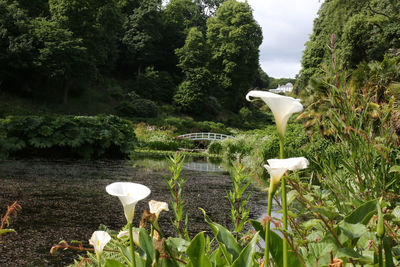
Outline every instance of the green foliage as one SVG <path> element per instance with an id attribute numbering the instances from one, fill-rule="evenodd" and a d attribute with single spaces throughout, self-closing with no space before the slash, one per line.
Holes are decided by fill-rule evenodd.
<path id="1" fill-rule="evenodd" d="M 184 157 L 183 154 L 176 153 L 168 158 L 170 165 L 171 176 L 169 180 L 166 180 L 168 187 L 170 191 L 170 203 L 172 207 L 174 214 L 173 225 L 176 232 L 180 238 L 184 239 L 189 240 L 188 229 L 188 214 L 184 212 L 184 202 L 182 197 L 183 191 L 183 186 L 187 179 L 180 177 L 184 161 Z"/>
<path id="2" fill-rule="evenodd" d="M 239 2 L 232 0 L 224 2 L 218 9 L 216 16 L 207 20 L 207 40 L 211 53 L 210 69 L 214 75 L 215 83 L 214 88 L 211 94 L 218 98 L 222 106 L 233 111 L 238 111 L 245 101 L 243 97 L 253 83 L 258 69 L 258 49 L 262 41 L 262 35 L 261 28 L 253 18 L 252 11 L 248 3 Z"/>
<path id="3" fill-rule="evenodd" d="M 10 116 L 0 120 L 0 150 L 3 156 L 13 155 L 20 156 L 28 156 L 33 155 L 45 157 L 79 157 L 87 159 L 101 157 L 126 157 L 133 147 L 136 142 L 136 138 L 132 126 L 130 122 L 111 115 L 106 116 L 101 115 L 93 117 L 83 116 Z"/>
<path id="4" fill-rule="evenodd" d="M 171 98 L 176 87 L 172 78 L 168 72 L 164 71 L 158 71 L 153 68 L 155 67 L 147 67 L 144 72 L 137 76 L 137 79 L 134 85 L 135 89 L 134 91 L 138 93 L 142 97 L 146 99 L 150 99 L 156 102 L 171 102 Z"/>
<path id="5" fill-rule="evenodd" d="M 141 98 L 134 92 L 129 92 L 131 93 L 128 93 L 126 99 L 119 104 L 116 108 L 117 112 L 118 115 L 126 117 L 156 117 L 158 112 L 157 107 L 154 103 L 153 101 L 146 99 Z"/>
<path id="6" fill-rule="evenodd" d="M 231 207 L 231 216 L 233 227 L 232 232 L 236 237 L 237 242 L 242 236 L 241 236 L 244 224 L 246 223 L 249 216 L 249 209 L 246 207 L 252 193 L 245 192 L 249 186 L 251 182 L 248 171 L 244 169 L 243 165 L 238 163 L 233 165 L 231 172 L 231 175 L 233 184 L 232 189 L 227 192 L 227 197 L 230 203 Z"/>
<path id="7" fill-rule="evenodd" d="M 307 43 L 302 59 L 302 69 L 297 84 L 297 88 L 304 89 L 313 75 L 321 76 L 321 66 L 327 66 L 331 60 L 331 53 L 328 46 L 332 34 L 334 34 L 338 40 L 336 58 L 342 67 L 349 69 L 354 69 L 359 63 L 364 62 L 381 61 L 388 54 L 392 54 L 392 51 L 400 48 L 399 38 L 400 34 L 399 28 L 400 22 L 400 5 L 398 1 L 384 0 L 345 1 L 337 0 L 323 2 L 317 16 L 314 22 L 314 26 L 312 35 Z"/>

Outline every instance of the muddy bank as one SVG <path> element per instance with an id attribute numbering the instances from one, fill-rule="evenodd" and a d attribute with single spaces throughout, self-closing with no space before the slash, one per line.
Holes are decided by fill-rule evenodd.
<path id="1" fill-rule="evenodd" d="M 8 234 L 3 236 L 0 245 L 0 266 L 65 266 L 73 262 L 76 252 L 61 252 L 56 257 L 49 254 L 50 247 L 62 240 L 81 240 L 86 242 L 101 223 L 114 230 L 119 230 L 126 224 L 121 204 L 117 198 L 108 195 L 104 189 L 106 185 L 116 181 L 128 181 L 142 183 L 149 187 L 152 192 L 149 197 L 137 205 L 134 225 L 138 225 L 138 221 L 141 213 L 148 206 L 147 202 L 152 199 L 169 202 L 169 192 L 164 180 L 168 175 L 168 171 L 161 168 L 155 170 L 150 167 L 132 166 L 132 162 L 124 161 L 99 161 L 87 163 L 68 161 L 24 160 L 20 161 L 0 161 L 0 214 L 4 214 L 6 207 L 16 200 L 22 206 L 22 210 L 11 224 L 18 234 Z M 181 173 L 187 180 L 184 191 L 184 198 L 189 215 L 189 231 L 193 233 L 210 230 L 204 222 L 202 214 L 197 207 L 202 207 L 213 220 L 225 225 L 230 225 L 230 207 L 228 201 L 225 197 L 226 191 L 230 189 L 231 183 L 230 177 L 226 174 L 220 173 L 210 173 L 185 170 Z M 264 205 L 265 195 L 255 191 L 250 202 L 251 218 L 258 218 Z M 164 232 L 168 236 L 174 235 L 169 218 L 173 214 L 164 212 L 160 217 L 160 225 Z"/>

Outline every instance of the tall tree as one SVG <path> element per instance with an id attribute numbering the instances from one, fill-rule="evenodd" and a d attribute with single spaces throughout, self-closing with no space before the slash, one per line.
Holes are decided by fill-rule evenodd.
<path id="1" fill-rule="evenodd" d="M 244 96 L 254 82 L 256 74 L 258 70 L 259 52 L 259 47 L 262 41 L 262 33 L 261 28 L 253 18 L 252 11 L 247 2 L 243 3 L 234 0 L 230 0 L 225 2 L 218 8 L 216 17 L 212 17 L 207 20 L 207 39 L 211 52 L 211 71 L 215 75 L 216 85 L 216 90 L 210 93 L 216 95 L 224 107 L 233 111 L 238 111 L 243 104 Z"/>
<path id="2" fill-rule="evenodd" d="M 331 35 L 335 34 L 337 40 L 336 45 L 336 61 L 343 67 L 349 69 L 354 69 L 357 65 L 363 61 L 367 62 L 376 60 L 381 61 L 390 50 L 400 48 L 400 1 L 386 0 L 330 0 L 323 3 L 314 22 L 313 32 L 309 40 L 306 44 L 302 59 L 302 68 L 296 86 L 299 90 L 305 88 L 313 75 L 318 76 L 321 72 L 321 66 L 329 64 L 331 60 L 331 52 L 328 46 L 330 42 Z"/>
<path id="3" fill-rule="evenodd" d="M 132 15 L 130 15 L 124 25 L 124 33 L 122 41 L 127 48 L 128 52 L 127 59 L 136 65 L 138 76 L 144 67 L 153 65 L 157 61 L 160 51 L 158 44 L 162 37 L 162 22 L 160 14 L 161 10 L 161 0 L 141 0 L 138 7 L 134 9 Z"/>
<path id="4" fill-rule="evenodd" d="M 24 10 L 19 6 L 18 2 L 9 0 L 0 0 L 0 90 L 3 88 L 10 91 L 23 92 L 28 92 L 33 89 L 29 87 L 29 81 L 31 77 L 32 59 L 34 56 L 33 38 L 29 33 L 29 18 Z M 22 76 L 26 78 L 23 81 L 20 77 Z"/>
<path id="5" fill-rule="evenodd" d="M 179 66 L 184 74 L 184 81 L 179 85 L 174 97 L 174 103 L 178 106 L 185 112 L 199 115 L 201 112 L 205 112 L 204 107 L 206 106 L 209 95 L 211 84 L 211 74 L 208 69 L 209 55 L 209 49 L 202 32 L 197 27 L 192 27 L 189 32 L 186 39 L 185 44 L 182 48 L 176 49 L 176 53 L 179 59 Z"/>

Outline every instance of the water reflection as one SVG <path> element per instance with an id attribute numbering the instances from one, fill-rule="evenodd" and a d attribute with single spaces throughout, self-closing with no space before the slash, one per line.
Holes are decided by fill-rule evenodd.
<path id="1" fill-rule="evenodd" d="M 227 168 L 221 160 L 216 158 L 198 157 L 185 156 L 185 160 L 183 165 L 183 169 L 202 172 L 208 172 L 227 173 L 228 166 Z M 140 168 L 150 169 L 154 171 L 162 171 L 169 170 L 169 164 L 167 160 L 165 160 L 167 156 L 163 155 L 147 155 L 138 153 L 133 156 L 133 167 Z"/>

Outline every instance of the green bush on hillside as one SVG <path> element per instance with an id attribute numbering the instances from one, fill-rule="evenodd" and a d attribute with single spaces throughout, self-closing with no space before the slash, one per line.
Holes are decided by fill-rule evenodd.
<path id="1" fill-rule="evenodd" d="M 153 101 L 139 97 L 136 93 L 132 92 L 128 94 L 128 96 L 127 100 L 122 101 L 116 108 L 117 114 L 124 117 L 140 117 L 149 118 L 156 117 L 158 113 L 157 107 L 155 103 Z"/>
<path id="2" fill-rule="evenodd" d="M 128 121 L 112 115 L 99 115 L 97 116 L 9 116 L 0 120 L 0 155 L 4 157 L 11 156 L 30 156 L 53 157 L 76 157 L 86 159 L 104 157 L 110 157 L 117 158 L 126 157 L 133 148 L 136 142 L 136 138 L 133 129 L 132 124 Z"/>

